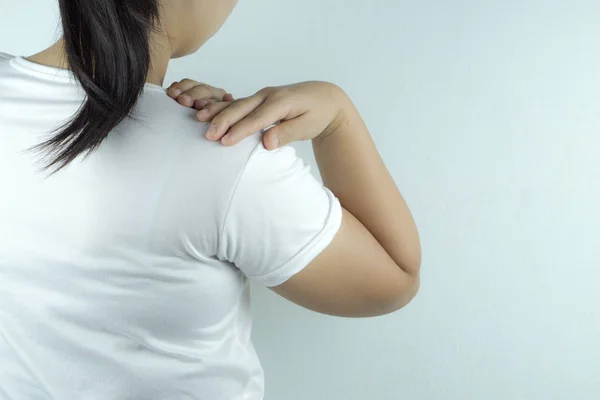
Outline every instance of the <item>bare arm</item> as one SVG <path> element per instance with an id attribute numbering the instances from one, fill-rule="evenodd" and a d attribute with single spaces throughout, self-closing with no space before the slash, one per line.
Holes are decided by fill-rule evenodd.
<path id="1" fill-rule="evenodd" d="M 325 314 L 349 317 L 370 317 L 394 312 L 408 303 L 418 292 L 421 252 L 418 234 L 411 213 L 382 160 L 360 115 L 346 94 L 338 86 L 325 82 L 305 82 L 286 86 L 266 88 L 247 98 L 231 102 L 212 103 L 198 113 L 198 120 L 212 122 L 206 136 L 210 140 L 219 140 L 225 145 L 234 145 L 244 138 L 275 123 L 281 122 L 263 135 L 265 148 L 272 150 L 294 141 L 310 139 L 324 184 L 336 195 L 342 206 L 342 225 L 329 245 L 299 272 L 280 285 L 270 289 L 300 306 Z"/>
<path id="2" fill-rule="evenodd" d="M 419 237 L 415 223 L 408 207 L 379 154 L 363 120 L 349 98 L 342 93 L 342 108 L 339 115 L 326 132 L 312 141 L 314 152 L 324 184 L 339 198 L 343 207 L 355 216 L 369 231 L 401 269 L 412 278 L 418 278 L 421 260 L 421 251 Z"/>
<path id="3" fill-rule="evenodd" d="M 336 88 L 341 106 L 337 116 L 323 133 L 312 140 L 314 152 L 324 184 L 338 197 L 343 207 L 343 219 L 341 228 L 331 244 L 302 271 L 280 286 L 271 289 L 282 296 L 308 309 L 332 315 L 350 317 L 369 317 L 387 314 L 398 310 L 410 302 L 418 292 L 420 280 L 421 251 L 418 232 L 411 213 L 382 160 L 363 120 L 350 100 L 341 90 Z"/>

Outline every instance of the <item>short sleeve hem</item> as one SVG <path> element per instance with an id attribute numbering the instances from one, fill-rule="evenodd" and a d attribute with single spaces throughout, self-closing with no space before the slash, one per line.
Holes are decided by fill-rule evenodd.
<path id="1" fill-rule="evenodd" d="M 245 275 L 250 279 L 266 287 L 274 287 L 282 284 L 301 271 L 325 249 L 331 242 L 341 227 L 342 219 L 342 207 L 337 197 L 326 187 L 324 188 L 329 198 L 329 212 L 322 230 L 293 257 L 275 270 L 265 275 L 257 276 Z"/>

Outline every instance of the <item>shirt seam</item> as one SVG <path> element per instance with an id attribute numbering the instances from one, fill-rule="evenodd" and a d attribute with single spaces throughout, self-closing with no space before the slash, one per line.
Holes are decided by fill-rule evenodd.
<path id="1" fill-rule="evenodd" d="M 225 233 L 226 225 L 228 221 L 233 201 L 236 195 L 242 178 L 246 171 L 251 159 L 256 152 L 258 147 L 262 145 L 262 131 L 261 133 L 261 139 L 257 145 L 253 148 L 245 162 L 242 168 L 240 173 L 237 178 L 230 198 L 227 207 L 223 221 L 220 227 L 220 231 L 219 238 L 217 246 L 217 255 L 220 255 L 221 251 L 221 247 L 223 239 Z"/>

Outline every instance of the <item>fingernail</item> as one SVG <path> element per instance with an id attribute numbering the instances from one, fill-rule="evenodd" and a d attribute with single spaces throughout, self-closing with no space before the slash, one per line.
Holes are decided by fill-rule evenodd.
<path id="1" fill-rule="evenodd" d="M 203 119 L 208 117 L 208 110 L 206 109 L 202 109 L 204 110 L 200 110 L 197 114 L 197 118 L 199 119 Z"/>
<path id="2" fill-rule="evenodd" d="M 211 138 L 216 134 L 217 128 L 215 125 L 211 125 L 207 131 L 206 133 L 206 137 Z"/>
<path id="3" fill-rule="evenodd" d="M 272 142 L 275 150 L 276 149 L 277 149 L 279 145 L 279 140 L 277 136 L 273 136 Z"/>
<path id="4" fill-rule="evenodd" d="M 180 89 L 176 88 L 178 89 L 173 90 L 173 94 L 174 96 L 178 96 L 182 93 L 181 89 Z"/>
<path id="5" fill-rule="evenodd" d="M 184 95 L 180 97 L 180 101 L 183 103 L 188 104 L 193 101 L 192 100 L 191 96 L 187 95 Z"/>
<path id="6" fill-rule="evenodd" d="M 198 101 L 198 106 L 201 107 L 205 107 L 208 103 L 208 101 L 206 100 L 202 100 Z"/>

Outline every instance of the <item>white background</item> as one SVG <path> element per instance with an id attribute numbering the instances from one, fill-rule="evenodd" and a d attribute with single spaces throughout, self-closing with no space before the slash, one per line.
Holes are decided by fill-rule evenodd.
<path id="1" fill-rule="evenodd" d="M 421 232 L 424 255 L 422 289 L 415 302 L 394 315 L 356 321 L 313 314 L 281 299 L 265 289 L 254 287 L 255 342 L 267 375 L 267 400 L 387 400 L 600 399 L 600 138 L 600 3 L 596 0 L 452 0 L 401 1 L 397 0 L 242 0 L 223 30 L 194 56 L 172 62 L 167 83 L 187 76 L 223 87 L 240 97 L 266 86 L 312 79 L 330 80 L 344 87 L 365 117 L 385 161 L 412 208 Z M 55 0 L 0 0 L 0 51 L 28 56 L 50 44 L 58 36 Z M 300 143 L 300 152 L 312 163 L 309 143 Z"/>

